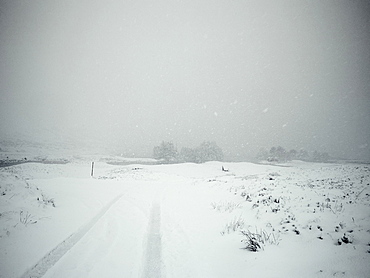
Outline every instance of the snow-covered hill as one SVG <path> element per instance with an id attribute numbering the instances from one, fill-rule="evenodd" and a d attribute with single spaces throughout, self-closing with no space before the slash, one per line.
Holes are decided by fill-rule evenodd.
<path id="1" fill-rule="evenodd" d="M 153 277 L 370 277 L 370 166 L 365 164 L 318 164 L 296 161 L 280 166 L 245 163 L 229 163 L 211 162 L 203 164 L 148 165 L 136 164 L 119 166 L 107 164 L 107 157 L 99 160 L 97 156 L 81 157 L 75 158 L 71 157 L 68 164 L 49 164 L 29 163 L 0 168 L 0 277 L 19 277 L 25 274 L 34 277 L 110 277 L 147 277 L 149 271 Z M 95 158 L 94 178 L 90 176 L 91 158 Z"/>

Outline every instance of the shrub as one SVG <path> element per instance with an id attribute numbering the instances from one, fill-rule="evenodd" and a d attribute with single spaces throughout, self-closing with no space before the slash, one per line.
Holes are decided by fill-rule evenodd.
<path id="1" fill-rule="evenodd" d="M 260 249 L 263 249 L 263 243 L 259 234 L 251 233 L 250 231 L 244 232 L 246 231 L 242 231 L 242 233 L 246 238 L 242 240 L 246 245 L 245 249 L 250 250 L 248 251 L 256 252 Z"/>
<path id="2" fill-rule="evenodd" d="M 178 156 L 177 151 L 173 143 L 172 142 L 168 142 L 162 141 L 161 145 L 154 147 L 153 152 L 153 157 L 156 159 L 162 159 L 167 163 L 176 161 Z"/>
<path id="3" fill-rule="evenodd" d="M 180 161 L 184 162 L 203 163 L 209 161 L 222 161 L 224 157 L 222 149 L 218 146 L 215 142 L 205 141 L 199 146 L 195 148 L 188 148 L 186 147 L 182 148 L 179 155 L 173 143 L 164 141 L 158 146 L 154 147 L 153 152 L 153 156 L 155 159 L 159 159 L 163 160 L 168 163 Z"/>
<path id="4" fill-rule="evenodd" d="M 196 149 L 196 162 L 199 163 L 203 163 L 209 161 L 222 161 L 224 156 L 222 150 L 215 142 L 205 141 L 197 148 Z"/>

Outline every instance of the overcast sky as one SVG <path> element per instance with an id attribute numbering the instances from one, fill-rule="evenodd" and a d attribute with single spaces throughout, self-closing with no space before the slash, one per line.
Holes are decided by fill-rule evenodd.
<path id="1" fill-rule="evenodd" d="M 124 149 L 132 149 L 138 153 L 151 149 L 163 140 L 174 142 L 179 147 L 193 147 L 205 140 L 215 141 L 230 155 L 248 156 L 263 148 L 280 145 L 286 148 L 326 151 L 334 155 L 370 159 L 370 1 L 325 0 L 257 1 L 238 0 L 168 1 L 36 1 L 1 0 L 0 5 L 0 123 L 2 132 L 51 130 L 79 138 L 94 137 L 109 145 L 119 145 Z"/>

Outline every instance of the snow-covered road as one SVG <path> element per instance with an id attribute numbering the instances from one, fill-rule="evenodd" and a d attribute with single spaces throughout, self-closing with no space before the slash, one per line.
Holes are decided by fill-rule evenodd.
<path id="1" fill-rule="evenodd" d="M 124 198 L 119 198 L 106 212 L 66 254 L 53 266 L 47 271 L 44 277 L 117 277 L 118 272 L 121 277 L 138 277 L 142 267 L 141 263 L 143 239 L 147 218 L 139 208 Z"/>
<path id="2" fill-rule="evenodd" d="M 165 277 L 162 274 L 162 253 L 161 230 L 161 220 L 160 205 L 156 202 L 152 207 L 150 220 L 149 223 L 147 239 L 144 259 L 143 272 L 142 278 L 149 277 L 156 278 Z"/>
<path id="3" fill-rule="evenodd" d="M 32 277 L 41 277 L 61 259 L 65 254 L 89 232 L 92 227 L 96 225 L 96 224 L 105 214 L 122 196 L 121 194 L 115 198 L 103 208 L 101 210 L 92 220 L 80 229 L 75 233 L 70 236 L 45 256 L 33 267 L 22 276 L 23 278 Z"/>

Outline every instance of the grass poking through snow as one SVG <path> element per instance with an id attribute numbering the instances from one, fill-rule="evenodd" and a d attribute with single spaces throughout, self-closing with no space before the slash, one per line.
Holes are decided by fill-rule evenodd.
<path id="1" fill-rule="evenodd" d="M 259 232 L 256 227 L 256 232 L 254 233 L 249 230 L 245 231 L 241 231 L 241 232 L 244 237 L 245 238 L 241 241 L 246 245 L 245 248 L 246 249 L 253 252 L 256 252 L 260 250 L 264 250 L 264 246 L 267 244 L 276 245 L 278 245 L 280 241 L 280 237 L 275 235 L 274 233 L 269 233 L 261 229 Z"/>

